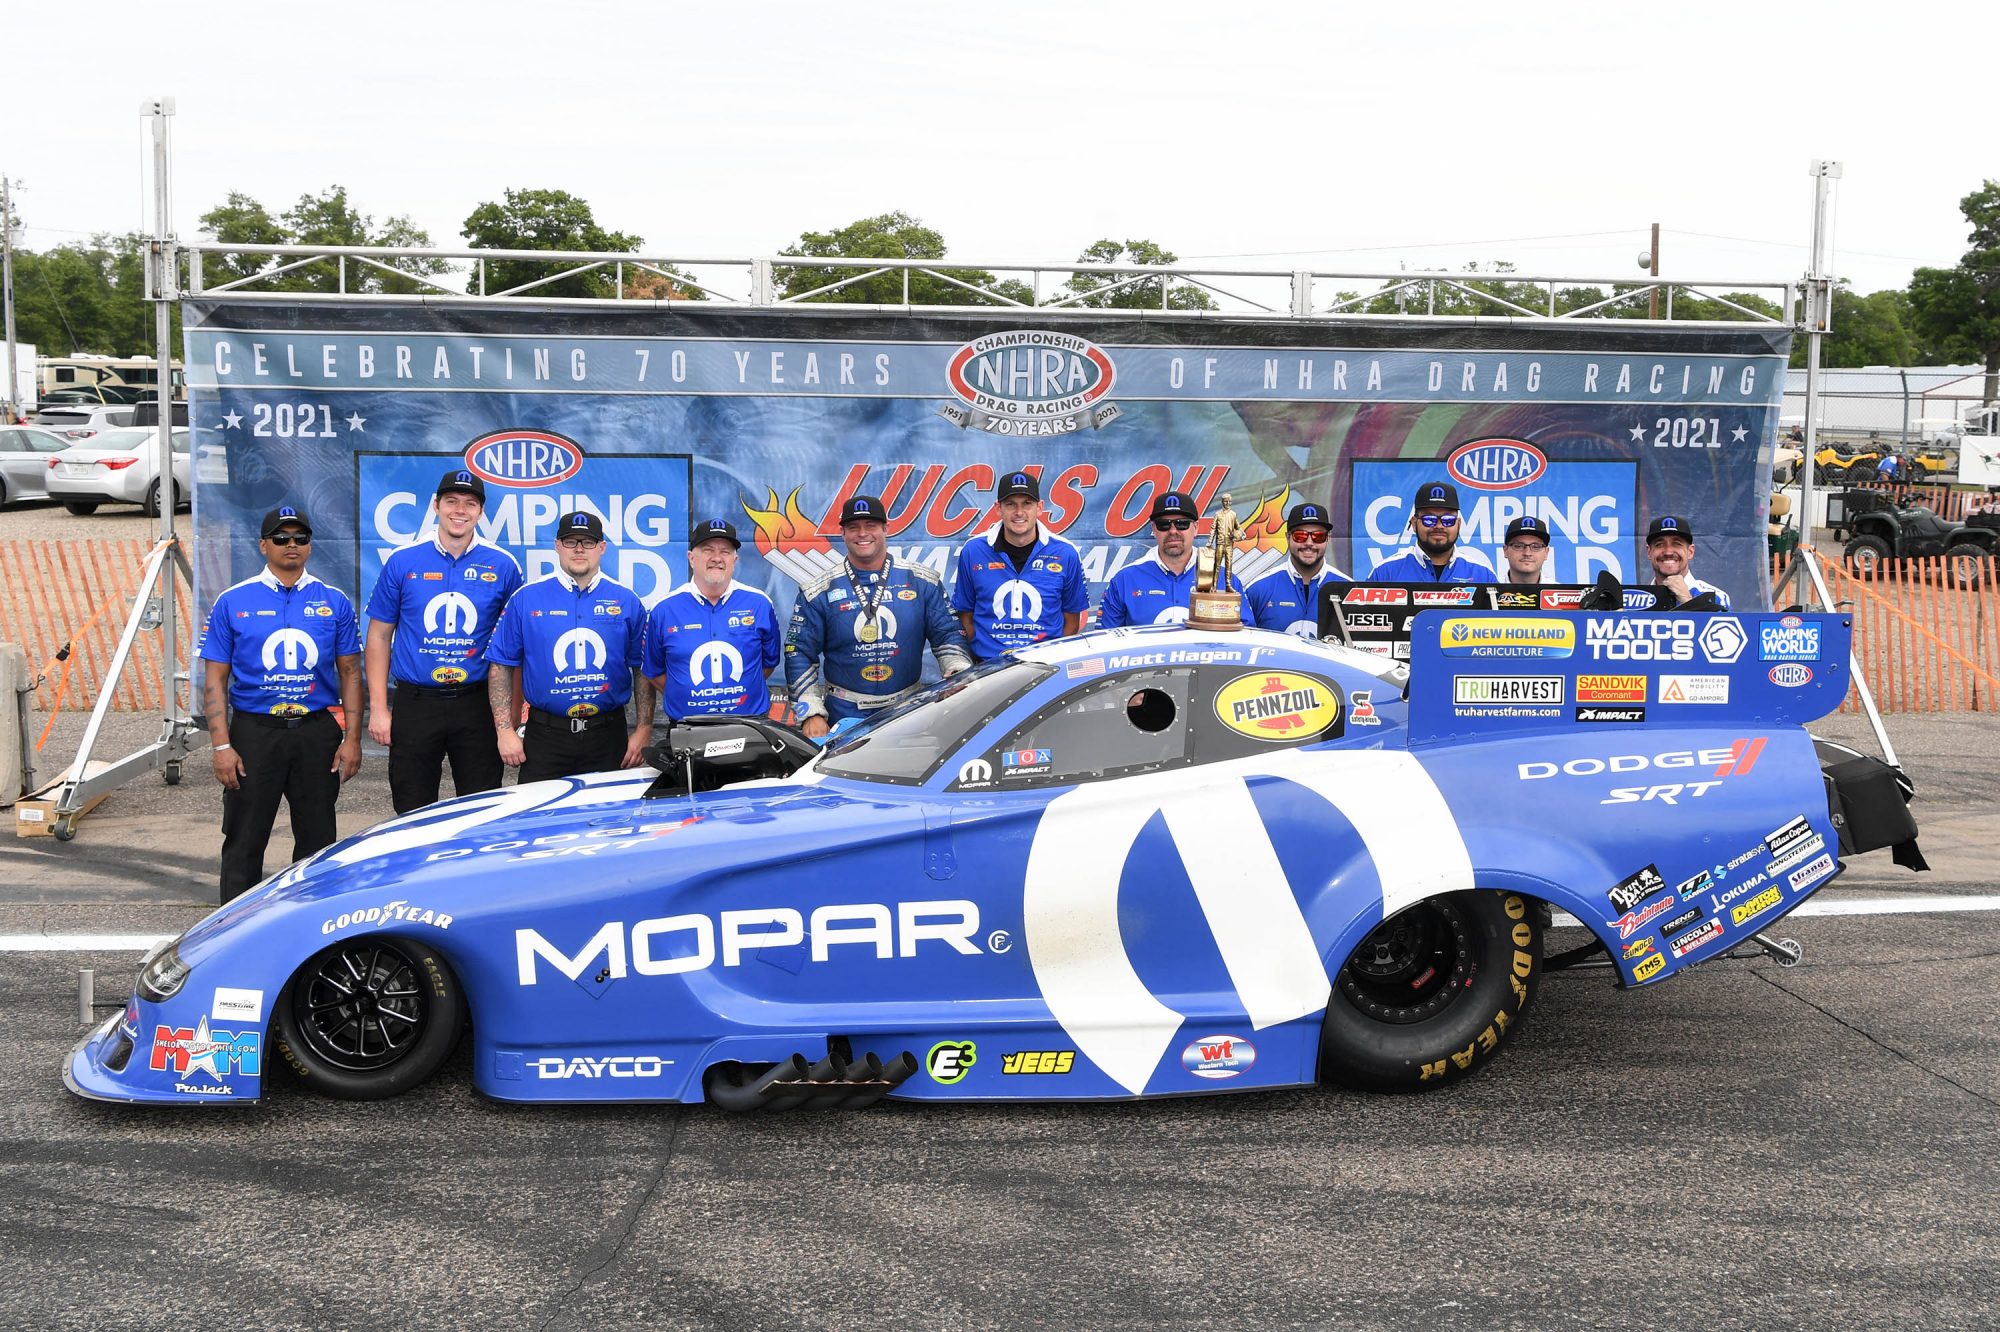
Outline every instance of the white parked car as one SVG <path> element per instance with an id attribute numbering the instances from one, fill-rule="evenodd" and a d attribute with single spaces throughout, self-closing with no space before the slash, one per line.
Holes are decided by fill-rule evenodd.
<path id="1" fill-rule="evenodd" d="M 104 430 L 133 425 L 136 408 L 132 405 L 105 404 L 46 407 L 36 413 L 32 424 L 73 442 L 88 438 Z"/>
<path id="2" fill-rule="evenodd" d="M 83 443 L 68 447 L 48 459 L 47 494 L 61 501 L 70 514 L 92 514 L 101 503 L 141 504 L 148 516 L 158 516 L 160 500 L 156 457 L 157 435 L 153 428 L 129 427 L 102 431 Z M 190 495 L 190 432 L 185 429 L 172 430 L 173 473 L 177 508 L 188 508 Z"/>
<path id="3" fill-rule="evenodd" d="M 30 426 L 0 426 L 0 506 L 17 500 L 49 499 L 46 483 L 51 455 L 70 446 L 69 442 L 46 431 Z"/>

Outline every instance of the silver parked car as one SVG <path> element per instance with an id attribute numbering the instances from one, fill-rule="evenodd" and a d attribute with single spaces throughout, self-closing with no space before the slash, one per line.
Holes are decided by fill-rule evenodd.
<path id="1" fill-rule="evenodd" d="M 0 506 L 17 500 L 49 499 L 46 483 L 51 455 L 69 446 L 70 442 L 46 431 L 30 426 L 0 426 Z"/>
<path id="2" fill-rule="evenodd" d="M 70 406 L 46 407 L 35 413 L 33 424 L 43 429 L 62 436 L 73 443 L 90 437 L 104 430 L 133 424 L 136 408 L 131 405 Z"/>
<path id="3" fill-rule="evenodd" d="M 128 427 L 105 430 L 50 457 L 46 485 L 50 496 L 61 501 L 71 514 L 92 514 L 101 503 L 139 503 L 149 516 L 158 516 L 160 501 L 156 454 L 157 438 L 155 428 Z M 170 436 L 177 509 L 190 507 L 190 431 L 176 428 Z"/>

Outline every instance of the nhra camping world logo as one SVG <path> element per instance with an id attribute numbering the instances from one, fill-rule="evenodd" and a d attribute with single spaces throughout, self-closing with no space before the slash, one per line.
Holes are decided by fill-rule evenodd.
<path id="1" fill-rule="evenodd" d="M 940 406 L 939 413 L 957 425 L 1015 437 L 1050 437 L 1105 426 L 1123 414 L 1116 405 L 1103 401 L 1115 381 L 1115 368 L 1107 352 L 1083 338 L 1050 330 L 1013 330 L 989 334 L 960 347 L 949 360 L 946 371 L 948 386 L 957 400 Z"/>
<path id="2" fill-rule="evenodd" d="M 576 475 L 583 465 L 583 452 L 579 444 L 562 436 L 538 430 L 518 429 L 490 433 L 472 441 L 465 450 L 464 465 L 488 484 L 512 488 L 537 488 L 558 484 Z"/>

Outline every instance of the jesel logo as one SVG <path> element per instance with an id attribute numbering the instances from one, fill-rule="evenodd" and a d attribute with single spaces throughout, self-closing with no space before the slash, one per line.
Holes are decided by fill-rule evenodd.
<path id="1" fill-rule="evenodd" d="M 1217 692 L 1214 706 L 1218 718 L 1233 731 L 1253 739 L 1275 743 L 1295 743 L 1306 738 L 1320 736 L 1340 717 L 1339 696 L 1324 682 L 1303 674 L 1279 671 L 1254 673 L 1235 678 Z"/>
<path id="2" fill-rule="evenodd" d="M 1101 427 L 1121 415 L 1115 405 L 1104 402 L 1116 377 L 1110 355 L 1083 338 L 1051 330 L 1011 330 L 989 334 L 959 347 L 946 365 L 947 384 L 958 402 L 943 404 L 939 413 L 957 425 L 1015 437 L 1050 437 Z"/>
<path id="3" fill-rule="evenodd" d="M 1517 489 L 1533 482 L 1547 469 L 1547 458 L 1535 446 L 1524 441 L 1501 438 L 1474 440 L 1457 448 L 1447 457 L 1446 468 L 1456 480 L 1472 488 L 1492 491 Z"/>
<path id="4" fill-rule="evenodd" d="M 993 615 L 999 620 L 1031 623 L 1040 621 L 1043 609 L 1041 593 L 1032 584 L 1020 579 L 1008 579 L 996 589 L 992 604 Z"/>
<path id="5" fill-rule="evenodd" d="M 567 631 L 558 638 L 553 648 L 553 661 L 557 670 L 581 673 L 602 670 L 608 656 L 606 644 L 600 635 L 591 629 L 578 628 Z"/>
<path id="6" fill-rule="evenodd" d="M 424 608 L 423 621 L 427 633 L 466 636 L 475 632 L 478 621 L 477 609 L 471 599 L 462 593 L 451 590 L 431 598 Z"/>
<path id="7" fill-rule="evenodd" d="M 557 484 L 575 475 L 581 468 L 584 456 L 578 443 L 561 436 L 538 430 L 517 429 L 495 432 L 473 440 L 464 453 L 465 466 L 490 484 L 512 488 L 535 488 Z"/>
<path id="8" fill-rule="evenodd" d="M 303 631 L 293 627 L 284 627 L 271 634 L 263 645 L 261 659 L 267 671 L 279 670 L 282 658 L 282 669 L 288 672 L 310 671 L 316 668 L 319 658 L 319 651 L 313 639 Z"/>

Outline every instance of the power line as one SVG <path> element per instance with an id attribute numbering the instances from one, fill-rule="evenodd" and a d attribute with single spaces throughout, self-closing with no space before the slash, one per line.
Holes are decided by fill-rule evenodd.
<path id="1" fill-rule="evenodd" d="M 1637 230 L 1633 227 L 1614 230 L 1500 238 L 1491 238 L 1378 246 L 1317 249 L 1293 249 L 1274 251 L 1182 256 L 1183 258 L 1200 260 L 1265 258 L 1295 255 L 1318 255 L 1393 252 L 1397 251 L 1524 243 L 1621 235 Z"/>

